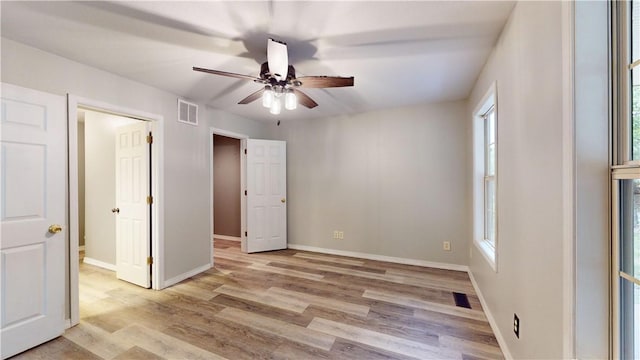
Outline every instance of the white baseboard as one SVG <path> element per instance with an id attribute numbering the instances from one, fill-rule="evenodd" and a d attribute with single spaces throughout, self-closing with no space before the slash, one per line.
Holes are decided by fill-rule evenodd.
<path id="1" fill-rule="evenodd" d="M 387 256 L 365 253 L 340 250 L 321 248 L 310 246 L 294 244 L 288 244 L 288 248 L 291 249 L 315 252 L 336 255 L 360 258 L 371 260 L 390 262 L 408 265 L 412 265 L 435 268 L 447 270 L 451 270 L 468 272 L 468 266 L 464 265 L 453 264 L 425 261 L 426 260 L 411 259 Z"/>
<path id="2" fill-rule="evenodd" d="M 213 236 L 215 239 L 228 240 L 232 241 L 236 241 L 240 242 L 241 241 L 241 237 L 230 236 L 224 235 L 218 235 L 214 234 Z"/>
<path id="3" fill-rule="evenodd" d="M 513 358 L 508 348 L 505 340 L 501 333 L 493 316 L 488 307 L 481 291 L 472 273 L 469 269 L 468 274 L 473 286 L 483 308 L 484 312 L 495 335 L 501 350 L 506 360 L 512 360 Z"/>
<path id="4" fill-rule="evenodd" d="M 111 264 L 85 256 L 83 260 L 84 263 L 102 268 L 113 271 L 116 271 L 116 266 L 115 264 Z"/>
<path id="5" fill-rule="evenodd" d="M 162 285 L 164 289 L 165 288 L 169 287 L 178 283 L 186 279 L 208 270 L 212 267 L 211 263 L 202 266 L 189 271 L 174 277 L 170 279 L 165 280 Z"/>

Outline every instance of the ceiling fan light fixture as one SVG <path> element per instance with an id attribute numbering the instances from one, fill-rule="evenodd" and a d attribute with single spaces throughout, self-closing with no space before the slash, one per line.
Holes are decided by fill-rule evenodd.
<path id="1" fill-rule="evenodd" d="M 265 90 L 263 93 L 262 99 L 262 103 L 263 107 L 270 108 L 271 108 L 274 101 L 274 93 L 271 86 L 267 85 L 266 87 L 265 85 Z"/>
<path id="2" fill-rule="evenodd" d="M 286 94 L 285 97 L 285 108 L 288 110 L 293 110 L 297 108 L 297 98 L 295 94 L 292 89 L 289 89 Z"/>
<path id="3" fill-rule="evenodd" d="M 268 39 L 267 46 L 267 60 L 269 69 L 272 75 L 276 77 L 279 80 L 285 79 L 287 77 L 288 69 L 288 54 L 287 47 L 286 43 L 272 39 Z"/>
<path id="4" fill-rule="evenodd" d="M 282 105 L 281 106 L 281 102 L 280 98 L 274 98 L 271 105 L 270 109 L 270 113 L 274 115 L 276 115 L 280 114 Z"/>
<path id="5" fill-rule="evenodd" d="M 296 88 L 308 89 L 313 88 L 330 88 L 354 86 L 354 77 L 322 76 L 305 76 L 297 78 L 294 66 L 288 63 L 288 52 L 286 43 L 272 39 L 267 40 L 267 61 L 261 64 L 259 77 L 197 67 L 193 67 L 194 71 L 244 80 L 253 82 L 264 86 L 238 102 L 238 104 L 249 104 L 261 98 L 263 107 L 268 108 L 272 114 L 279 114 L 283 106 L 288 110 L 296 109 L 299 104 L 311 110 L 319 105 L 309 96 Z"/>

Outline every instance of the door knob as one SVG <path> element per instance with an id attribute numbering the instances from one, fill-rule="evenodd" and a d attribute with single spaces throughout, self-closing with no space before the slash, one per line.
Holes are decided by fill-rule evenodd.
<path id="1" fill-rule="evenodd" d="M 120 212 L 119 208 L 113 208 L 111 209 L 112 213 L 118 213 Z"/>
<path id="2" fill-rule="evenodd" d="M 62 229 L 61 225 L 56 224 L 52 224 L 48 229 L 49 233 L 55 234 L 62 231 Z"/>
<path id="3" fill-rule="evenodd" d="M 285 197 L 284 199 L 283 197 L 281 200 L 282 203 L 285 203 L 286 201 Z"/>

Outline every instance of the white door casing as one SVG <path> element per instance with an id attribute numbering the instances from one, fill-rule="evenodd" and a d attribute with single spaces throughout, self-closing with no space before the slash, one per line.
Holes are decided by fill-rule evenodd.
<path id="1" fill-rule="evenodd" d="M 133 124 L 120 127 L 116 129 L 116 211 L 114 215 L 116 219 L 116 277 L 146 288 L 151 287 L 150 266 L 146 261 L 150 255 L 150 206 L 147 202 L 147 198 L 150 194 L 149 183 L 149 173 L 150 161 L 149 146 L 147 142 L 148 128 L 148 122 L 140 121 Z"/>
<path id="2" fill-rule="evenodd" d="M 0 252 L 0 340 L 1 358 L 6 358 L 61 335 L 64 329 L 66 216 L 65 209 L 66 144 L 65 109 L 65 97 L 58 96 L 3 83 L 2 88 L 0 166 L 1 189 L 0 202 L 1 233 Z M 57 233 L 55 228 L 48 229 L 53 225 L 59 225 L 61 229 Z"/>
<path id="3" fill-rule="evenodd" d="M 247 139 L 247 176 L 246 180 L 247 186 L 247 233 L 246 248 L 248 253 L 283 249 L 287 248 L 286 173 L 286 142 L 269 140 Z"/>

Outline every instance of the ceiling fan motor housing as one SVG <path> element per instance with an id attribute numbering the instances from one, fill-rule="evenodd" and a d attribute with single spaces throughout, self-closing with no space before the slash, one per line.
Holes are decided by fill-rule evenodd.
<path id="1" fill-rule="evenodd" d="M 260 79 L 264 80 L 264 84 L 279 85 L 283 86 L 288 85 L 298 86 L 302 85 L 302 82 L 296 79 L 295 69 L 292 65 L 288 65 L 288 71 L 285 80 L 278 81 L 276 77 L 271 74 L 269 69 L 268 62 L 265 62 L 261 64 Z"/>

